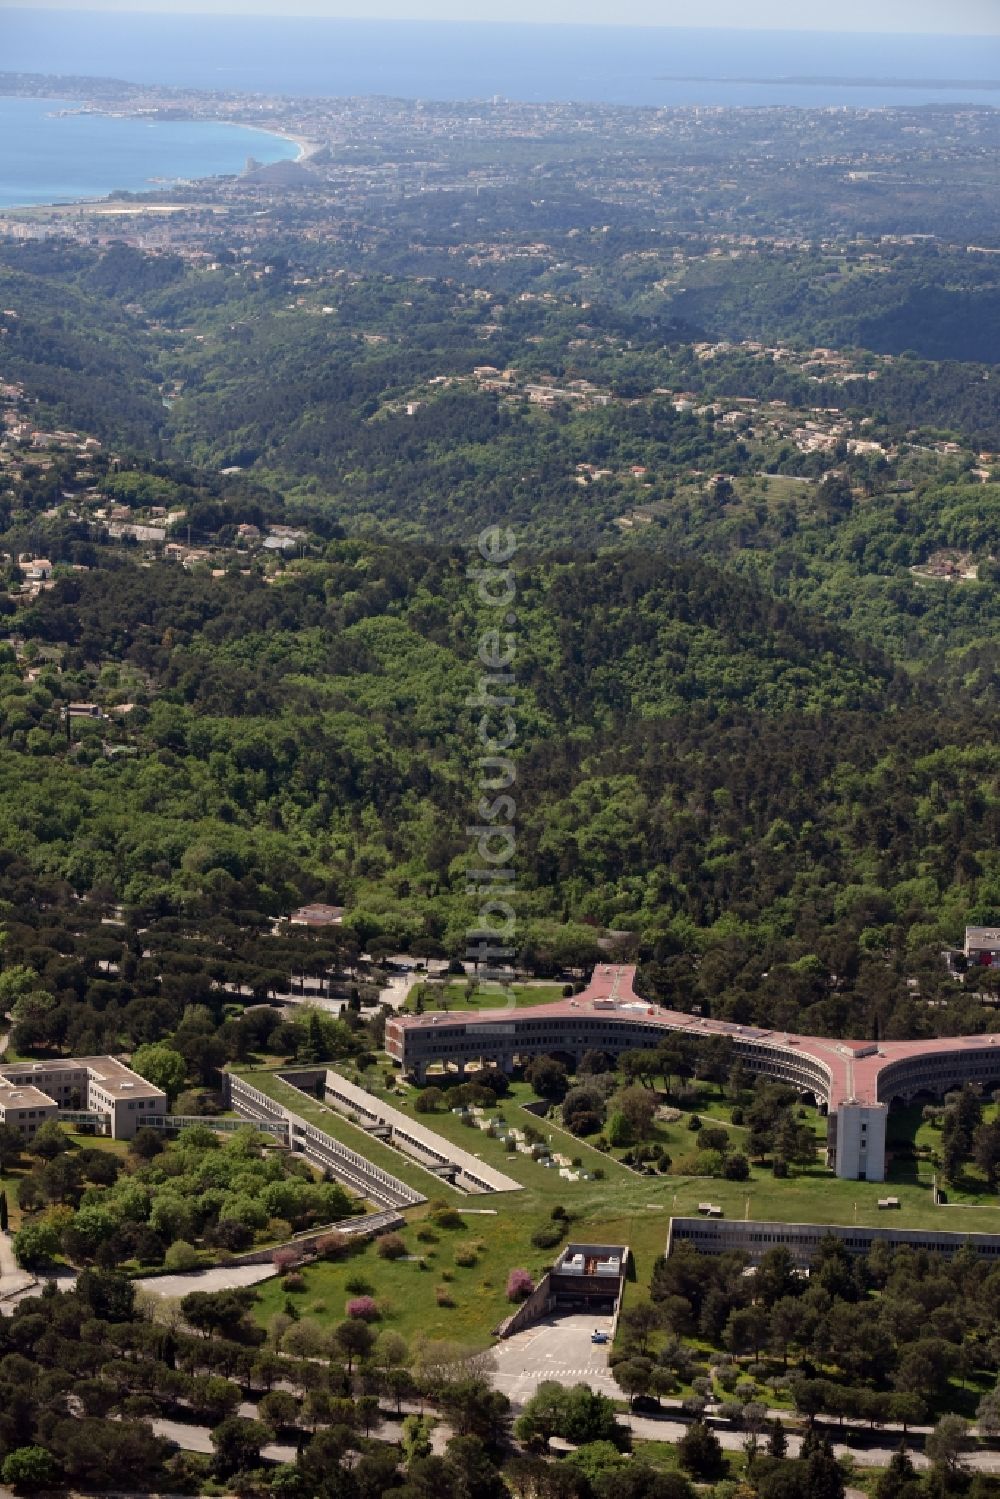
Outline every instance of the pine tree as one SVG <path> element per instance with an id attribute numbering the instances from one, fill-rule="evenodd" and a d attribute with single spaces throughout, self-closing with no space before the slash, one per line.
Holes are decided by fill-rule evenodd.
<path id="1" fill-rule="evenodd" d="M 787 1439 L 781 1419 L 776 1417 L 770 1428 L 767 1447 L 769 1455 L 776 1459 L 784 1459 L 787 1454 Z"/>
<path id="2" fill-rule="evenodd" d="M 875 1499 L 902 1499 L 912 1491 L 911 1486 L 915 1484 L 917 1475 L 904 1443 L 899 1447 L 893 1455 L 885 1472 L 879 1477 L 875 1490 Z"/>
<path id="3" fill-rule="evenodd" d="M 831 1444 L 826 1437 L 822 1437 L 813 1447 L 808 1458 L 804 1488 L 810 1499 L 845 1499 L 845 1490 L 843 1473 L 834 1455 Z"/>

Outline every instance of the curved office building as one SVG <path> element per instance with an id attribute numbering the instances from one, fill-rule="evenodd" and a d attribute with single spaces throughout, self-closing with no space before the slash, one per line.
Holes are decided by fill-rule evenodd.
<path id="1" fill-rule="evenodd" d="M 508 1072 L 533 1057 L 554 1054 L 576 1064 L 589 1049 L 616 1056 L 625 1051 L 658 1046 L 665 1032 L 726 1035 L 747 1072 L 793 1084 L 828 1110 L 828 1163 L 840 1178 L 884 1180 L 887 1111 L 893 1101 L 907 1102 L 922 1092 L 938 1097 L 967 1081 L 984 1085 L 1000 1082 L 1000 1038 L 985 1035 L 918 1042 L 857 1043 L 761 1029 L 706 1019 L 649 1005 L 634 993 L 634 966 L 598 965 L 586 990 L 577 996 L 534 1008 L 392 1017 L 386 1024 L 385 1049 L 418 1083 L 426 1081 L 429 1067 L 438 1066 L 463 1074 L 469 1067 L 496 1066 Z"/>

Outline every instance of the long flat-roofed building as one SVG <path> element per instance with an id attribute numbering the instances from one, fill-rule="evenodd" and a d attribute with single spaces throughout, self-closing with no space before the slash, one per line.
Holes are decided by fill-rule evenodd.
<path id="1" fill-rule="evenodd" d="M 464 1074 L 469 1067 L 494 1066 L 508 1072 L 537 1055 L 555 1054 L 576 1065 L 588 1049 L 616 1056 L 622 1051 L 656 1047 L 668 1032 L 726 1036 L 747 1072 L 791 1083 L 826 1108 L 828 1116 L 827 1162 L 840 1178 L 885 1180 L 886 1112 L 893 1101 L 907 1102 L 922 1092 L 938 1097 L 962 1083 L 993 1084 L 1000 1082 L 1000 1036 L 974 1036 L 910 1042 L 857 1042 L 771 1031 L 674 1012 L 643 1001 L 634 991 L 635 966 L 601 964 L 595 970 L 588 988 L 577 996 L 533 1008 L 391 1017 L 386 1024 L 385 1051 L 422 1084 L 435 1063 Z"/>
<path id="2" fill-rule="evenodd" d="M 770 1251 L 780 1247 L 788 1250 L 796 1265 L 808 1267 L 826 1239 L 834 1239 L 845 1246 L 849 1253 L 868 1255 L 875 1243 L 886 1243 L 891 1249 L 906 1248 L 951 1257 L 967 1249 L 992 1260 L 1000 1260 L 1000 1234 L 932 1229 L 907 1229 L 888 1226 L 832 1225 L 737 1219 L 671 1217 L 667 1245 L 668 1256 L 686 1242 L 706 1254 L 721 1254 L 733 1251 L 745 1254 L 750 1264 L 756 1265 Z"/>
<path id="3" fill-rule="evenodd" d="M 166 1094 L 114 1057 L 97 1057 L 0 1064 L 0 1103 L 8 1096 L 8 1089 L 32 1093 L 45 1102 L 47 1118 L 56 1118 L 60 1112 L 87 1113 L 104 1116 L 108 1133 L 114 1138 L 133 1139 L 145 1118 L 166 1116 L 167 1103 Z M 42 1106 L 37 1102 L 32 1106 L 36 1111 Z"/>

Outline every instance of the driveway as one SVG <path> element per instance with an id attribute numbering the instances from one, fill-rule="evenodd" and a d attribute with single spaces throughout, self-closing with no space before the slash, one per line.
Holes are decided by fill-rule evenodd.
<path id="1" fill-rule="evenodd" d="M 211 1440 L 211 1427 L 191 1424 L 153 1417 L 149 1424 L 156 1435 L 173 1442 L 186 1451 L 211 1454 L 214 1450 Z M 260 1449 L 264 1457 L 276 1462 L 291 1463 L 295 1461 L 297 1450 L 295 1446 L 282 1443 L 271 1443 Z"/>
<path id="2" fill-rule="evenodd" d="M 270 1262 L 262 1264 L 222 1266 L 195 1272 L 151 1277 L 136 1282 L 137 1287 L 165 1297 L 181 1297 L 193 1291 L 213 1292 L 250 1286 L 275 1276 L 277 1272 Z"/>
<path id="3" fill-rule="evenodd" d="M 508 1395 L 514 1405 L 522 1405 L 544 1380 L 554 1380 L 567 1385 L 584 1383 L 606 1395 L 621 1396 L 608 1368 L 609 1344 L 600 1345 L 590 1342 L 594 1329 L 610 1334 L 611 1317 L 581 1313 L 551 1316 L 495 1345 L 496 1372 L 491 1376 L 494 1386 Z"/>
<path id="4" fill-rule="evenodd" d="M 36 1281 L 34 1276 L 20 1268 L 14 1255 L 12 1239 L 9 1234 L 0 1232 L 0 1299 L 13 1298 L 35 1287 Z"/>

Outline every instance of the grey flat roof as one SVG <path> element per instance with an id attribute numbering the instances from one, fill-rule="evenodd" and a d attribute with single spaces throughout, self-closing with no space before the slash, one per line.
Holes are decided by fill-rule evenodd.
<path id="1" fill-rule="evenodd" d="M 965 932 L 966 944 L 980 944 L 987 946 L 1000 948 L 1000 928 L 994 927 L 967 927 Z"/>
<path id="2" fill-rule="evenodd" d="M 62 1058 L 0 1065 L 0 1078 L 10 1081 L 15 1077 L 26 1078 L 62 1073 L 86 1071 L 88 1080 L 104 1087 L 108 1092 L 125 1097 L 156 1099 L 166 1097 L 163 1092 L 116 1058 L 109 1056 L 79 1058 Z"/>

